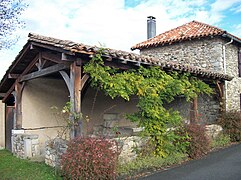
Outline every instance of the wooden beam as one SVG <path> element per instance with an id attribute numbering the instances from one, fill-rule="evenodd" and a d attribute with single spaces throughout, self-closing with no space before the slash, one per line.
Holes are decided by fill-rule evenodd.
<path id="1" fill-rule="evenodd" d="M 69 55 L 65 53 L 62 53 L 61 58 L 62 61 L 75 61 L 76 59 L 76 57 Z"/>
<path id="2" fill-rule="evenodd" d="M 9 73 L 8 75 L 8 79 L 16 79 L 21 75 L 19 74 L 15 74 Z"/>
<path id="3" fill-rule="evenodd" d="M 83 89 L 87 81 L 89 80 L 90 76 L 88 74 L 84 74 L 84 75 L 81 80 L 82 81 L 81 84 L 81 91 Z"/>
<path id="4" fill-rule="evenodd" d="M 51 66 L 43 69 L 39 71 L 33 72 L 29 74 L 24 75 L 20 78 L 20 82 L 21 82 L 33 79 L 44 76 L 57 72 L 64 69 L 69 68 L 69 66 L 65 64 L 57 64 L 52 66 Z"/>
<path id="5" fill-rule="evenodd" d="M 198 123 L 198 98 L 196 97 L 194 97 L 192 101 L 191 107 L 190 118 L 190 123 L 193 124 Z"/>
<path id="6" fill-rule="evenodd" d="M 22 84 L 18 82 L 16 82 L 15 85 L 15 91 L 16 95 L 14 96 L 16 96 L 15 103 L 15 115 L 16 129 L 21 129 L 22 127 L 22 94 L 25 83 L 22 83 Z"/>
<path id="7" fill-rule="evenodd" d="M 80 116 L 81 110 L 81 86 L 82 88 L 81 73 L 82 73 L 81 66 L 78 66 L 76 61 L 72 63 L 70 67 L 70 87 L 71 91 L 70 96 L 70 100 L 72 107 L 71 106 L 71 111 L 75 114 Z M 82 134 L 82 124 L 81 117 L 79 117 L 78 122 L 78 126 L 74 126 L 72 127 L 70 137 L 73 138 L 77 136 Z M 70 117 L 72 121 L 75 121 L 74 116 Z"/>
<path id="8" fill-rule="evenodd" d="M 124 63 L 125 64 L 120 63 L 118 64 L 112 61 L 110 62 L 111 61 L 106 61 L 103 63 L 107 66 L 108 66 L 116 68 L 124 70 L 129 70 L 127 69 L 133 68 L 129 65 Z"/>
<path id="9" fill-rule="evenodd" d="M 60 53 L 54 54 L 56 53 L 51 53 L 51 51 L 46 51 L 42 52 L 42 58 L 47 60 L 50 61 L 57 63 L 63 63 L 61 60 L 61 54 Z"/>
<path id="10" fill-rule="evenodd" d="M 39 59 L 37 63 L 36 64 L 37 67 L 39 71 L 42 70 L 46 62 L 46 60 L 43 60 L 42 56 L 42 52 L 39 52 Z"/>
<path id="11" fill-rule="evenodd" d="M 222 99 L 223 97 L 224 92 L 223 91 L 221 87 L 221 83 L 217 81 L 216 82 L 216 83 L 218 90 L 220 98 Z"/>
<path id="12" fill-rule="evenodd" d="M 27 46 L 23 51 L 18 57 L 15 63 L 14 63 L 9 71 L 10 72 L 14 69 L 19 62 L 23 57 L 29 49 L 31 45 L 32 44 L 28 44 Z"/>
<path id="13" fill-rule="evenodd" d="M 216 81 L 216 87 L 218 91 L 219 96 L 218 100 L 219 98 L 220 106 L 220 111 L 222 112 L 226 110 L 226 106 L 225 103 L 226 103 L 224 95 L 224 83 L 220 82 L 221 81 Z"/>
<path id="14" fill-rule="evenodd" d="M 69 91 L 71 97 L 72 96 L 74 95 L 71 95 L 72 91 L 71 88 L 72 88 L 70 84 L 70 78 L 68 74 L 64 71 L 59 71 L 59 72 L 63 78 Z"/>
<path id="15" fill-rule="evenodd" d="M 18 78 L 19 79 L 24 75 L 30 71 L 35 65 L 38 60 L 39 56 L 37 55 L 33 61 L 31 62 L 30 63 L 25 69 L 22 73 Z M 5 95 L 2 101 L 5 103 L 11 94 L 15 87 L 15 83 L 14 83 Z M 17 81 L 18 80 L 14 81 L 17 82 Z"/>

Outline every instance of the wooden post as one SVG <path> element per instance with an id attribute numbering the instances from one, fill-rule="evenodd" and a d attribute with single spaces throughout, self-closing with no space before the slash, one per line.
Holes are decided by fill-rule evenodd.
<path id="1" fill-rule="evenodd" d="M 71 108 L 71 112 L 76 115 L 79 116 L 78 125 L 79 126 L 73 126 L 71 132 L 71 138 L 73 138 L 82 134 L 82 130 L 81 111 L 81 86 L 82 88 L 81 79 L 81 65 L 77 64 L 77 61 L 76 61 L 72 63 L 70 67 L 70 96 Z M 75 118 L 72 114 L 72 117 L 70 117 L 72 121 L 75 121 Z"/>
<path id="2" fill-rule="evenodd" d="M 191 106 L 190 119 L 190 123 L 193 124 L 197 123 L 198 121 L 198 98 L 196 97 L 194 98 L 193 99 Z"/>
<path id="3" fill-rule="evenodd" d="M 15 86 L 15 123 L 16 127 L 14 128 L 19 129 L 23 128 L 22 127 L 22 94 L 24 86 L 24 83 L 22 83 L 22 84 L 16 81 Z"/>
<path id="4" fill-rule="evenodd" d="M 225 111 L 226 109 L 226 102 L 224 94 L 225 94 L 224 89 L 224 83 L 217 81 L 216 82 L 217 87 L 216 85 L 216 87 L 219 93 L 219 99 L 220 107 L 220 111 L 221 113 Z"/>

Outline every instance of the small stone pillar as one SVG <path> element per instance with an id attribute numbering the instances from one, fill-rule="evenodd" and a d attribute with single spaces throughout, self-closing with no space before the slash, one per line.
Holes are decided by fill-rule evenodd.
<path id="1" fill-rule="evenodd" d="M 24 139 L 24 158 L 31 158 L 32 156 L 32 144 L 31 139 Z"/>

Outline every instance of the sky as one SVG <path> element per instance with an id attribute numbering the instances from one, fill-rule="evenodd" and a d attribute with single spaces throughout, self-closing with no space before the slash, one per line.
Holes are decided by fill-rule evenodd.
<path id="1" fill-rule="evenodd" d="M 152 16 L 156 17 L 156 34 L 159 34 L 188 22 L 195 20 L 215 26 L 227 31 L 236 36 L 241 37 L 241 0 L 50 0 L 25 0 L 28 5 L 27 9 L 24 11 L 20 17 L 25 23 L 25 28 L 15 31 L 14 35 L 19 36 L 19 41 L 8 50 L 0 50 L 0 80 L 11 63 L 27 41 L 29 32 L 62 39 L 66 40 L 70 40 L 88 45 L 103 45 L 106 47 L 120 50 L 131 51 L 130 47 L 145 40 L 147 36 L 147 28 L 146 26 L 147 16 Z"/>

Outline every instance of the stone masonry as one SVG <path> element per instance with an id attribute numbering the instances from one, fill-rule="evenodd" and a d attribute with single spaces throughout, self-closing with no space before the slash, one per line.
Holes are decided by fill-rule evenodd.
<path id="1" fill-rule="evenodd" d="M 36 156 L 39 156 L 40 154 L 39 144 L 38 135 L 28 134 L 13 134 L 12 137 L 12 149 L 13 155 L 14 153 L 17 157 L 24 158 L 30 158 L 30 159 Z"/>
<path id="2" fill-rule="evenodd" d="M 122 163 L 128 162 L 136 158 L 137 156 L 137 151 L 146 143 L 147 139 L 148 138 L 144 138 L 137 136 L 129 136 L 131 137 L 126 137 L 114 138 L 114 140 L 118 142 L 118 147 L 120 150 L 119 158 Z M 55 167 L 60 167 L 61 160 L 61 156 L 66 152 L 67 148 L 67 141 L 62 139 L 56 138 L 57 139 L 50 140 L 46 142 L 45 155 L 45 163 L 50 166 Z"/>
<path id="3" fill-rule="evenodd" d="M 223 41 L 219 39 L 215 38 L 204 38 L 206 39 L 187 41 L 176 43 L 168 46 L 154 47 L 156 48 L 149 47 L 151 48 L 141 50 L 141 54 L 144 55 L 152 56 L 160 58 L 167 61 L 171 61 L 189 65 L 196 66 L 204 68 L 208 70 L 213 70 L 217 72 L 223 72 L 223 60 L 222 47 Z"/>
<path id="4" fill-rule="evenodd" d="M 131 161 L 137 157 L 137 153 L 146 143 L 148 139 L 149 138 L 145 138 L 138 136 L 131 136 L 129 137 L 124 137 L 116 138 L 114 139 L 118 142 L 120 150 L 121 150 L 119 156 L 119 160 L 121 163 L 125 163 Z"/>
<path id="5" fill-rule="evenodd" d="M 238 70 L 238 47 L 232 44 L 230 44 L 226 46 L 226 66 L 227 74 L 232 76 L 234 77 L 232 81 L 228 82 L 226 82 L 227 84 L 227 97 L 226 106 L 227 110 L 240 110 L 240 103 L 241 85 L 241 78 L 239 77 Z"/>
<path id="6" fill-rule="evenodd" d="M 210 124 L 215 123 L 218 117 L 220 109 L 219 101 L 215 95 L 207 96 L 209 95 L 200 95 L 198 98 L 198 122 L 202 124 Z M 191 107 L 191 102 L 187 102 L 185 98 L 186 97 L 176 97 L 175 100 L 168 104 L 165 104 L 164 106 L 169 109 L 169 108 L 179 111 L 179 112 L 182 117 L 184 121 L 184 122 L 189 123 Z"/>
<path id="7" fill-rule="evenodd" d="M 46 141 L 45 156 L 45 163 L 50 166 L 55 167 L 60 167 L 61 160 L 61 156 L 66 152 L 67 148 L 67 141 L 63 139 L 59 138 L 55 138 L 48 141 Z"/>

